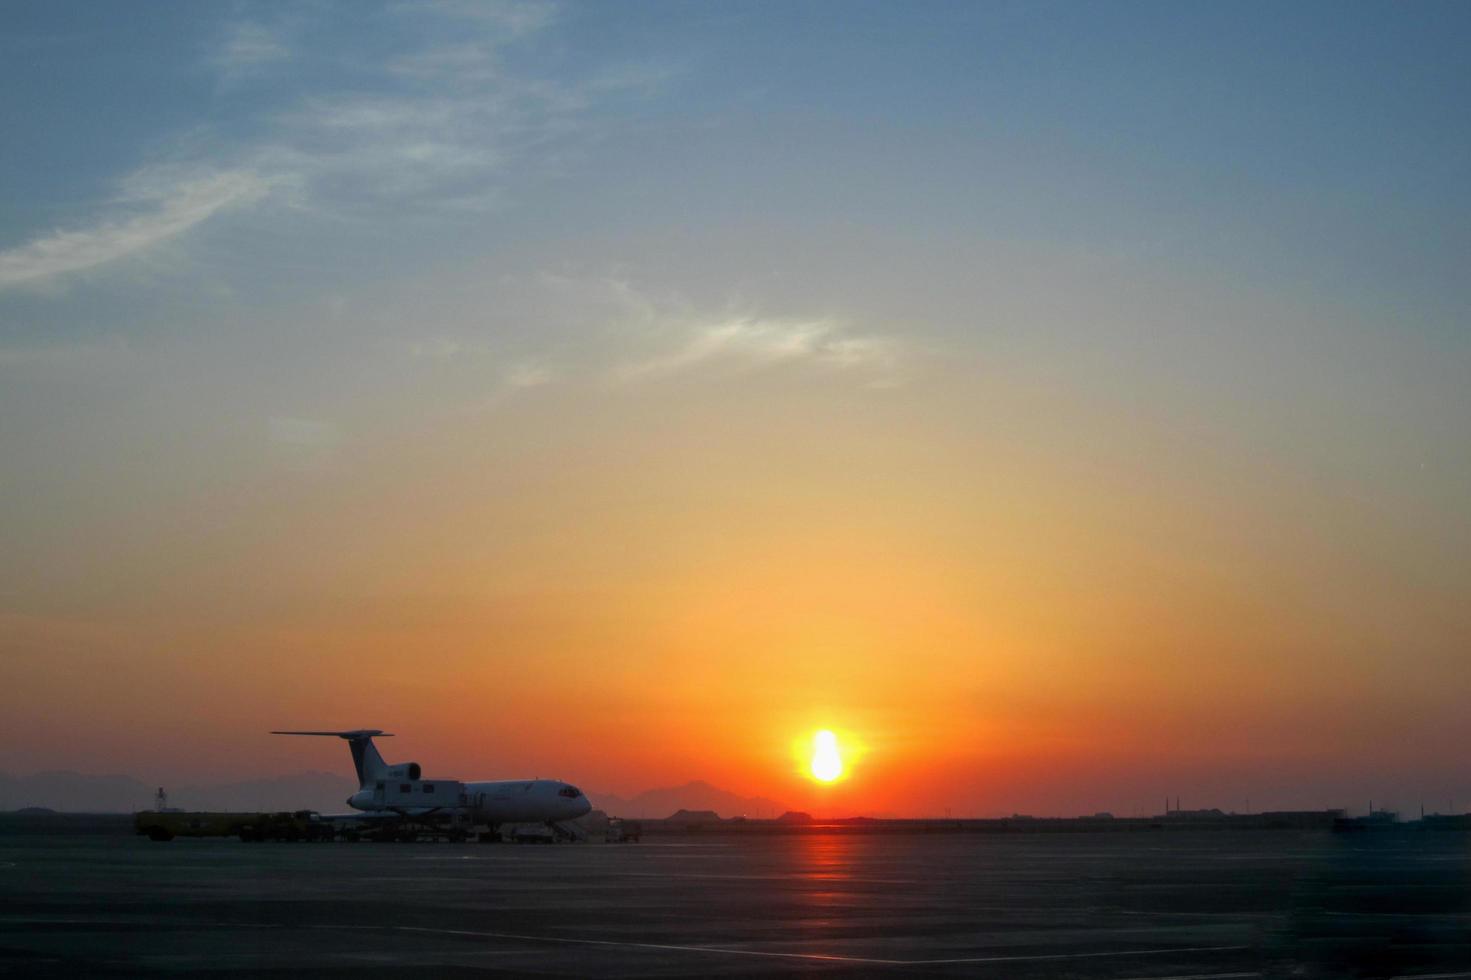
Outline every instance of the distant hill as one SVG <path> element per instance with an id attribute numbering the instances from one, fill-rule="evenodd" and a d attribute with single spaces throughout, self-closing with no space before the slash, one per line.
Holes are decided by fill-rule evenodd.
<path id="1" fill-rule="evenodd" d="M 746 798 L 698 780 L 679 786 L 647 790 L 630 798 L 623 798 L 611 793 L 588 793 L 589 797 L 595 806 L 613 816 L 660 819 L 667 817 L 679 810 L 695 811 L 706 810 L 714 811 L 724 818 L 740 816 L 772 818 L 786 809 L 781 803 L 762 797 Z"/>
<path id="2" fill-rule="evenodd" d="M 150 805 L 154 790 L 136 779 L 120 775 L 86 775 L 71 771 L 45 771 L 22 778 L 0 773 L 0 810 L 18 810 L 23 808 L 42 807 L 65 812 L 131 812 Z"/>
<path id="3" fill-rule="evenodd" d="M 209 786 L 181 786 L 176 790 L 169 789 L 170 805 L 187 809 L 212 810 L 280 810 L 309 809 L 324 812 L 349 812 L 346 799 L 359 789 L 357 780 L 336 774 L 318 771 L 309 771 L 298 774 Z"/>
<path id="4" fill-rule="evenodd" d="M 355 781 L 339 775 L 322 772 L 307 772 L 279 777 L 206 786 L 166 786 L 170 805 L 189 810 L 278 810 L 311 809 L 327 812 L 346 811 L 345 799 L 359 787 Z M 157 787 L 128 776 L 82 774 L 70 771 L 47 771 L 20 778 L 0 772 L 0 810 L 16 810 L 31 807 L 43 807 L 62 812 L 83 813 L 128 813 L 152 807 Z"/>

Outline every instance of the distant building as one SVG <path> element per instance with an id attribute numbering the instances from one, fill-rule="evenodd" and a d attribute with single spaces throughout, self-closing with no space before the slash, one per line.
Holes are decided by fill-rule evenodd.
<path id="1" fill-rule="evenodd" d="M 1471 814 L 1433 814 L 1424 816 L 1419 822 L 1423 829 L 1467 832 L 1471 830 Z"/>
<path id="2" fill-rule="evenodd" d="M 787 811 L 777 818 L 777 822 L 791 824 L 806 824 L 811 823 L 815 820 L 810 813 L 799 811 Z"/>
<path id="3" fill-rule="evenodd" d="M 1209 809 L 1185 810 L 1177 809 L 1172 810 L 1166 815 L 1170 820 L 1205 820 L 1210 821 L 1221 820 L 1227 816 L 1224 812 L 1217 808 Z"/>
<path id="4" fill-rule="evenodd" d="M 1384 809 L 1372 810 L 1366 817 L 1341 817 L 1334 821 L 1333 828 L 1338 831 L 1373 830 L 1383 830 L 1394 829 L 1398 824 L 1398 813 Z"/>

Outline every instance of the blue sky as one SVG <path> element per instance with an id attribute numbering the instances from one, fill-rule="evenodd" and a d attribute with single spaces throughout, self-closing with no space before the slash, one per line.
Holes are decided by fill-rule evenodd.
<path id="1" fill-rule="evenodd" d="M 897 5 L 587 6 L 448 5 L 207 7 L 160 4 L 135 7 L 23 5 L 12 8 L 3 69 L 5 126 L 11 137 L 0 171 L 7 193 L 0 230 L 12 268 L 26 246 L 139 216 L 138 241 L 105 247 L 82 280 L 106 280 L 107 266 L 189 233 L 212 274 L 246 287 L 321 288 L 418 268 L 481 248 L 562 248 L 593 261 L 623 261 L 675 230 L 714 248 L 732 226 L 801 249 L 805 234 L 860 230 L 953 243 L 982 238 L 1097 251 L 1197 270 L 1225 269 L 1271 288 L 1303 288 L 1430 315 L 1432 328 L 1466 311 L 1458 269 L 1467 248 L 1466 202 L 1455 186 L 1467 163 L 1467 133 L 1457 120 L 1468 91 L 1458 54 L 1468 18 L 1456 5 L 1243 7 L 931 5 L 917 12 Z M 76 278 L 62 255 L 8 274 L 6 292 Z M 23 302 L 19 319 L 56 317 Z M 633 255 L 597 255 L 622 238 Z M 169 201 L 189 210 L 164 229 Z M 267 214 L 280 236 L 252 234 Z"/>
<path id="2" fill-rule="evenodd" d="M 4 453 L 0 632 L 24 704 L 58 703 L 98 659 L 171 668 L 182 692 L 222 682 L 169 659 L 185 645 L 210 664 L 277 655 L 285 636 L 346 649 L 353 613 L 379 601 L 421 608 L 452 660 L 468 640 L 434 617 L 580 589 L 603 640 L 629 652 L 660 646 L 616 610 L 743 576 L 744 562 L 851 570 L 849 547 L 895 541 L 933 545 L 900 580 L 970 583 L 937 607 L 929 652 L 878 650 L 896 675 L 914 655 L 945 665 L 979 655 L 955 636 L 993 619 L 1049 685 L 1066 650 L 1082 687 L 1100 664 L 1130 662 L 1139 623 L 1163 624 L 1148 655 L 1199 666 L 1268 727 L 1297 710 L 1329 733 L 1336 712 L 1379 689 L 1384 712 L 1454 731 L 1470 552 L 1471 289 L 1464 272 L 1471 251 L 1470 9 L 1463 4 L 442 3 L 9 4 L 0 50 L 0 453 Z M 150 745 L 143 699 L 108 709 Z M 386 665 L 354 694 L 368 706 L 397 675 Z M 1189 669 L 1150 695 L 1167 705 L 1194 681 Z M 1077 608 L 1053 628 L 1024 609 Z M 0 766 L 38 763 L 40 748 L 0 756 Z"/>

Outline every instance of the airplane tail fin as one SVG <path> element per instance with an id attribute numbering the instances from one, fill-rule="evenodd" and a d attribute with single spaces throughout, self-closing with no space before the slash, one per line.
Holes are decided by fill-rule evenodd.
<path id="1" fill-rule="evenodd" d="M 338 737 L 348 741 L 361 789 L 365 788 L 389 768 L 376 748 L 372 740 L 375 736 L 392 737 L 391 733 L 380 730 L 360 729 L 347 731 L 272 731 L 270 734 Z"/>

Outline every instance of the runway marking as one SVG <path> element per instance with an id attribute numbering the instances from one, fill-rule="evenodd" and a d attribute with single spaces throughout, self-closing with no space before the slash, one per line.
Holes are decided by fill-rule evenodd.
<path id="1" fill-rule="evenodd" d="M 905 966 L 1047 961 L 1129 956 L 1165 955 L 1192 952 L 1240 951 L 1250 948 L 1246 946 L 1210 946 L 1072 953 L 1037 954 L 919 959 L 910 960 L 886 958 L 744 949 L 730 947 L 704 946 L 530 935 L 471 930 L 460 930 L 407 926 L 393 926 L 394 931 L 565 944 L 631 948 L 730 955 L 897 966 Z M 323 926 L 323 928 L 360 928 L 348 926 Z"/>
<path id="2" fill-rule="evenodd" d="M 647 872 L 614 872 L 624 877 L 642 877 L 666 879 L 693 879 L 750 880 L 792 882 L 828 882 L 893 885 L 912 885 L 925 883 L 919 879 L 907 879 L 860 877 L 838 874 L 806 874 L 799 872 L 784 874 L 669 873 Z"/>
<path id="3" fill-rule="evenodd" d="M 1258 972 L 1234 972 L 1230 973 L 1199 974 L 1160 976 L 1147 976 L 1128 978 L 1122 980 L 1239 980 L 1239 978 L 1250 978 L 1263 976 Z"/>
<path id="4" fill-rule="evenodd" d="M 1077 953 L 1035 954 L 894 961 L 904 965 L 930 965 L 1062 960 L 1131 956 L 1163 955 L 1192 952 L 1242 951 L 1252 948 L 1244 945 L 1224 946 L 1178 947 L 1141 950 L 1125 950 Z"/>

